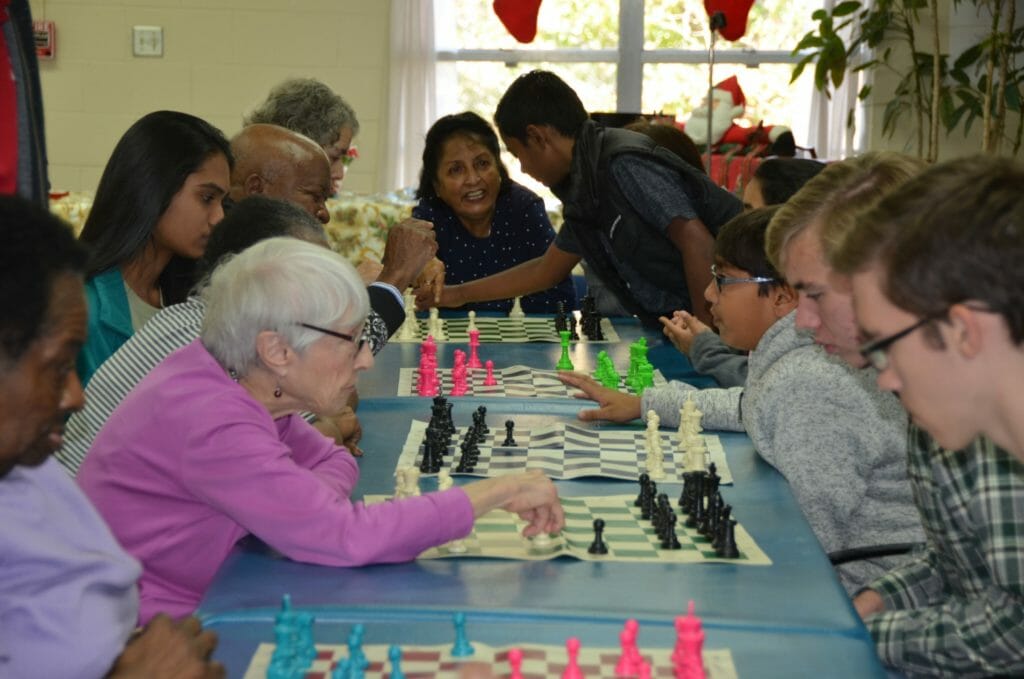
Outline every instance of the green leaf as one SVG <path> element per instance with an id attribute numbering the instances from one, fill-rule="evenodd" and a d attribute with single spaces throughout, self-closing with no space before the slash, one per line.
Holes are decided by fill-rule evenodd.
<path id="1" fill-rule="evenodd" d="M 1006 86 L 1004 95 L 1006 103 L 1008 109 L 1019 112 L 1021 109 L 1021 92 L 1019 87 L 1015 84 L 1011 83 Z"/>
<path id="2" fill-rule="evenodd" d="M 822 21 L 828 17 L 827 12 L 823 9 L 817 9 L 812 13 L 811 18 L 814 21 Z"/>
<path id="3" fill-rule="evenodd" d="M 854 0 L 848 0 L 843 2 L 842 2 L 835 6 L 832 12 L 832 17 L 839 17 L 846 16 L 855 12 L 861 8 L 861 3 Z"/>
<path id="4" fill-rule="evenodd" d="M 954 69 L 965 69 L 973 64 L 981 57 L 983 50 L 982 45 L 978 44 L 971 47 L 966 50 L 954 61 Z"/>
<path id="5" fill-rule="evenodd" d="M 864 85 L 859 91 L 857 96 L 858 100 L 863 101 L 867 99 L 870 95 L 872 89 L 872 85 Z"/>

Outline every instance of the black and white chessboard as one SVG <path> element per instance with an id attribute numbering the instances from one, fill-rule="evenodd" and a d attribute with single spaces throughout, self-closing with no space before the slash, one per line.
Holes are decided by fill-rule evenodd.
<path id="1" fill-rule="evenodd" d="M 646 467 L 645 430 L 641 428 L 629 429 L 592 428 L 561 422 L 536 428 L 516 427 L 514 431 L 516 446 L 504 447 L 505 429 L 498 417 L 490 417 L 490 432 L 479 446 L 480 456 L 469 475 L 487 477 L 521 472 L 527 469 L 539 469 L 553 479 L 567 479 L 587 477 L 605 477 L 635 481 L 641 473 L 649 473 Z M 682 483 L 686 462 L 686 454 L 678 450 L 676 433 L 661 431 L 664 477 L 652 477 L 660 483 Z M 419 467 L 422 460 L 427 423 L 413 419 L 396 468 Z M 720 439 L 714 435 L 701 435 L 709 454 L 707 463 L 714 462 L 723 485 L 731 484 L 733 480 Z M 445 465 L 454 475 L 460 460 L 459 443 L 465 435 L 468 427 L 456 427 L 445 460 Z"/>
<path id="2" fill-rule="evenodd" d="M 495 368 L 493 374 L 497 384 L 489 386 L 483 384 L 486 376 L 486 369 L 475 369 L 467 372 L 467 396 L 478 396 L 528 398 L 571 398 L 576 389 L 565 385 L 559 381 L 555 370 L 540 370 L 521 365 L 513 365 L 501 369 Z M 397 392 L 397 396 L 418 396 L 418 368 L 401 368 Z M 437 369 L 440 386 L 441 395 L 450 396 L 452 388 L 451 368 Z M 661 386 L 667 383 L 660 371 L 654 370 L 654 386 Z M 634 393 L 625 383 L 625 375 L 620 380 L 620 391 Z"/>
<path id="3" fill-rule="evenodd" d="M 515 647 L 522 651 L 523 662 L 520 668 L 524 679 L 545 679 L 562 676 L 568 663 L 565 646 L 524 644 L 494 647 L 473 640 L 474 654 L 468 657 L 451 656 L 451 644 L 428 646 L 402 646 L 401 671 L 409 679 L 454 679 L 460 676 L 460 667 L 466 663 L 484 663 L 490 666 L 495 677 L 509 677 L 508 651 Z M 612 679 L 616 678 L 615 668 L 621 653 L 620 648 L 584 646 L 579 649 L 578 663 L 583 676 L 593 679 Z M 316 644 L 317 655 L 313 663 L 302 676 L 306 679 L 329 679 L 332 671 L 349 654 L 346 645 Z M 727 649 L 705 649 L 702 653 L 705 676 L 709 679 L 736 679 L 737 674 L 731 652 Z M 364 675 L 369 679 L 382 679 L 392 676 L 388 653 L 389 647 L 382 644 L 365 644 L 362 648 L 369 662 Z M 674 678 L 672 649 L 641 648 L 641 655 L 651 666 L 651 677 Z M 257 649 L 243 679 L 265 679 L 276 645 L 262 642 Z"/>
<path id="4" fill-rule="evenodd" d="M 651 523 L 641 518 L 639 508 L 633 506 L 635 495 L 594 497 L 560 497 L 567 520 L 562 533 L 541 541 L 521 536 L 527 523 L 512 513 L 497 509 L 478 518 L 470 535 L 462 540 L 426 550 L 417 558 L 434 559 L 463 556 L 528 560 L 546 560 L 562 556 L 591 561 L 690 563 L 706 563 L 717 562 L 744 565 L 770 565 L 771 561 L 741 524 L 735 525 L 735 541 L 740 554 L 739 558 L 722 558 L 711 546 L 709 539 L 680 522 L 676 531 L 681 549 L 663 549 Z M 603 537 L 609 553 L 600 555 L 589 554 L 588 549 L 594 539 L 593 521 L 599 517 L 605 522 Z M 385 496 L 366 496 L 366 503 L 386 501 Z"/>
<path id="5" fill-rule="evenodd" d="M 554 318 L 548 317 L 530 317 L 518 318 L 483 316 L 477 316 L 474 323 L 480 334 L 479 339 L 481 343 L 520 343 L 537 342 L 560 343 L 560 337 L 555 328 Z M 468 317 L 438 319 L 442 325 L 444 338 L 434 337 L 436 342 L 469 343 L 468 329 L 469 321 Z M 581 334 L 578 342 L 583 343 L 617 343 L 620 339 L 611 321 L 605 317 L 600 323 L 604 340 L 590 340 Z M 415 337 L 405 338 L 401 329 L 391 337 L 390 342 L 421 342 L 428 337 L 428 320 L 418 319 L 418 330 Z"/>

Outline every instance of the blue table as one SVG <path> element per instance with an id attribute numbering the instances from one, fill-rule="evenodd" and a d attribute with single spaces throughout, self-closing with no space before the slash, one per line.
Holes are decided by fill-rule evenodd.
<path id="1" fill-rule="evenodd" d="M 684 380 L 699 387 L 717 386 L 713 379 L 696 373 L 687 357 L 676 349 L 659 331 L 645 328 L 636 320 L 617 318 L 612 320 L 622 340 L 618 343 L 574 343 L 570 349 L 570 358 L 578 371 L 591 372 L 596 368 L 598 352 L 604 351 L 608 353 L 619 371 L 624 373 L 629 364 L 629 344 L 643 336 L 648 340 L 648 360 L 668 379 Z M 396 397 L 399 372 L 402 367 L 416 367 L 419 363 L 420 344 L 391 342 L 375 358 L 374 368 L 359 375 L 359 392 L 361 398 Z M 480 344 L 479 353 L 481 360 L 493 359 L 496 369 L 513 365 L 523 365 L 548 370 L 553 370 L 561 354 L 559 343 L 494 343 Z M 468 346 L 460 343 L 443 342 L 438 344 L 438 367 L 451 367 L 454 363 L 454 352 L 457 348 L 468 352 Z"/>
<path id="2" fill-rule="evenodd" d="M 674 616 L 689 599 L 696 599 L 706 617 L 721 621 L 803 632 L 819 628 L 853 634 L 863 629 L 782 477 L 756 456 L 746 436 L 738 434 L 722 435 L 736 484 L 722 491 L 734 508 L 734 513 L 772 560 L 772 566 L 747 566 L 724 564 L 651 564 L 582 562 L 567 558 L 543 562 L 460 559 L 342 569 L 295 563 L 252 548 L 238 552 L 225 564 L 200 606 L 206 615 L 274 605 L 284 593 L 291 593 L 297 605 L 318 605 L 484 609 L 534 613 L 540 611 L 583 616 L 602 616 L 611 611 L 624 616 Z M 412 418 L 429 418 L 429 398 L 367 400 L 359 409 L 364 428 L 362 474 L 357 493 L 392 493 L 394 484 L 392 473 Z M 465 422 L 479 403 L 488 406 L 488 419 L 493 425 L 509 417 L 519 422 L 573 417 L 579 406 L 575 402 L 532 399 L 453 399 L 456 422 Z M 593 495 L 633 493 L 637 487 L 632 483 L 594 479 L 559 483 L 563 495 Z M 680 488 L 668 486 L 671 495 Z"/>
<path id="3" fill-rule="evenodd" d="M 704 619 L 705 649 L 730 649 L 739 677 L 764 679 L 826 676 L 832 679 L 886 677 L 871 646 L 858 637 L 839 633 L 781 633 L 758 628 L 722 624 Z M 563 615 L 540 615 L 466 610 L 467 632 L 470 640 L 496 646 L 530 643 L 560 646 L 568 636 L 577 636 L 585 646 L 619 648 L 618 633 L 622 629 L 623 617 L 609 615 L 583 618 Z M 409 608 L 382 611 L 370 608 L 319 607 L 311 610 L 316 616 L 315 639 L 318 643 L 344 644 L 352 624 L 362 623 L 366 628 L 365 644 L 427 645 L 448 644 L 453 640 L 451 612 Z M 219 634 L 220 642 L 215 657 L 229 667 L 229 677 L 241 677 L 259 643 L 273 642 L 273 619 L 276 609 L 268 608 L 241 613 L 214 615 L 204 623 Z M 672 648 L 675 638 L 671 620 L 640 618 L 639 644 L 641 648 Z"/>

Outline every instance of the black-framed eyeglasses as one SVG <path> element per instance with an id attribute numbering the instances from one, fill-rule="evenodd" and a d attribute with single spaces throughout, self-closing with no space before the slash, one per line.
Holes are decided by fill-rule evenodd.
<path id="1" fill-rule="evenodd" d="M 773 283 L 778 281 L 773 277 L 759 276 L 743 278 L 729 276 L 722 274 L 717 271 L 717 265 L 711 265 L 711 275 L 715 281 L 718 292 L 721 292 L 723 288 L 733 284 L 744 283 Z"/>
<path id="2" fill-rule="evenodd" d="M 929 323 L 945 315 L 948 311 L 927 315 L 904 329 L 890 335 L 865 343 L 859 348 L 859 352 L 870 365 L 880 372 L 886 370 L 889 364 L 888 353 L 891 346 L 896 342 Z"/>
<path id="3" fill-rule="evenodd" d="M 358 339 L 357 337 L 303 322 L 299 322 L 297 325 L 354 343 L 359 354 L 369 341 L 369 339 L 365 325 L 362 332 Z"/>

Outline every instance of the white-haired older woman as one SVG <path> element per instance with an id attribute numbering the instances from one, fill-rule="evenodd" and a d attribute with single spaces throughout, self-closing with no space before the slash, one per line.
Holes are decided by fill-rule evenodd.
<path id="1" fill-rule="evenodd" d="M 560 530 L 564 519 L 553 483 L 537 472 L 479 481 L 437 493 L 371 506 L 348 501 L 359 474 L 354 458 L 301 419 L 298 411 L 335 412 L 345 405 L 360 372 L 373 366 L 373 357 L 362 335 L 369 300 L 355 269 L 329 250 L 294 239 L 276 237 L 253 246 L 215 269 L 204 294 L 208 304 L 200 339 L 168 357 L 133 390 L 101 431 L 77 478 L 124 548 L 143 563 L 140 618 L 143 622 L 160 610 L 179 615 L 192 611 L 234 543 L 251 532 L 291 559 L 328 565 L 347 566 L 410 560 L 427 548 L 467 535 L 476 516 L 499 507 L 528 518 L 527 535 Z"/>

